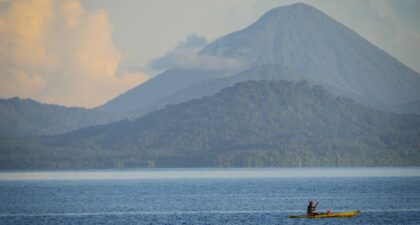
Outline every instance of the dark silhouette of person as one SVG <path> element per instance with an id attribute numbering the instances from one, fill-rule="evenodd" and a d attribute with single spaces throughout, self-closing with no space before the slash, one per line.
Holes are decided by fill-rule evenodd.
<path id="1" fill-rule="evenodd" d="M 314 201 L 309 201 L 309 203 L 307 207 L 307 215 L 311 216 L 316 215 L 317 215 L 316 208 L 317 207 L 319 203 L 317 202 L 315 205 Z"/>

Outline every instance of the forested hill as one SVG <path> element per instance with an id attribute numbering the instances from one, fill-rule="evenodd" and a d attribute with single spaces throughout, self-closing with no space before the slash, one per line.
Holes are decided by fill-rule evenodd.
<path id="1" fill-rule="evenodd" d="M 420 117 L 382 112 L 368 108 L 351 100 L 331 95 L 322 86 L 311 86 L 308 82 L 268 81 L 246 81 L 224 89 L 216 95 L 171 106 L 149 114 L 134 121 L 124 121 L 108 125 L 90 127 L 62 135 L 54 136 L 41 140 L 43 147 L 39 152 L 50 150 L 50 155 L 37 155 L 32 151 L 32 160 L 27 160 L 48 167 L 50 161 L 55 161 L 54 167 L 101 167 L 131 167 L 146 166 L 169 167 L 220 166 L 339 166 L 420 165 Z M 21 162 L 16 158 L 10 162 Z"/>
<path id="2" fill-rule="evenodd" d="M 0 137 L 18 137 L 40 135 L 49 135 L 62 133 L 93 125 L 115 122 L 120 117 L 115 113 L 111 113 L 97 112 L 83 108 L 77 107 L 68 107 L 51 104 L 45 104 L 29 99 L 22 99 L 15 97 L 16 98 L 4 99 L 0 99 Z"/>

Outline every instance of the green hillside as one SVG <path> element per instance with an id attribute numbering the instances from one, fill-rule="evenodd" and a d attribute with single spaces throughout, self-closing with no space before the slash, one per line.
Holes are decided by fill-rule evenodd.
<path id="1" fill-rule="evenodd" d="M 308 82 L 268 81 L 246 81 L 222 90 L 216 95 L 175 105 L 171 105 L 162 110 L 156 111 L 133 121 L 123 121 L 107 125 L 89 127 L 66 134 L 38 139 L 22 141 L 18 144 L 11 144 L 10 140 L 2 140 L 10 146 L 2 152 L 3 156 L 9 154 L 8 165 L 2 167 L 19 168 L 89 168 L 154 167 L 210 167 L 291 166 L 395 166 L 420 165 L 420 116 L 393 114 L 371 109 L 348 99 L 331 95 L 321 86 L 312 86 Z"/>
<path id="2" fill-rule="evenodd" d="M 115 113 L 98 112 L 84 108 L 76 107 L 68 107 L 51 104 L 45 104 L 29 99 L 12 98 L 8 99 L 0 99 L 0 137 L 20 137 L 42 135 L 50 135 L 62 133 L 93 125 L 102 124 L 118 121 L 117 120 L 123 116 Z"/>

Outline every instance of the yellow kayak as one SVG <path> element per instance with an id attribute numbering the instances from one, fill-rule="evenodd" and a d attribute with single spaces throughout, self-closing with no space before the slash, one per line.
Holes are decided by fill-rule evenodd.
<path id="1" fill-rule="evenodd" d="M 345 217 L 353 217 L 357 215 L 362 212 L 359 210 L 357 211 L 340 212 L 328 213 L 320 213 L 315 215 L 309 216 L 310 215 L 305 215 L 289 216 L 289 218 L 328 218 Z"/>

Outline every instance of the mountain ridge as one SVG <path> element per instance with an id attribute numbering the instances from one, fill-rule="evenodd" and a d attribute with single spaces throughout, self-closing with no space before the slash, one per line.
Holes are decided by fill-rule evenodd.
<path id="1" fill-rule="evenodd" d="M 97 111 L 114 111 L 127 113 L 132 112 L 147 105 L 152 103 L 152 102 L 170 95 L 187 87 L 193 83 L 201 81 L 207 77 L 212 75 L 212 72 L 201 71 L 197 70 L 189 70 L 176 68 L 172 68 L 165 71 L 145 83 L 131 89 L 110 100 L 104 104 L 94 108 Z"/>
<path id="2" fill-rule="evenodd" d="M 257 21 L 246 28 L 227 35 L 209 44 L 202 50 L 202 54 L 213 54 L 225 57 L 233 57 L 237 56 L 251 65 L 269 64 L 274 63 L 293 69 L 300 74 L 306 75 L 306 79 L 322 85 L 332 86 L 349 91 L 356 95 L 362 94 L 364 98 L 356 99 L 366 103 L 397 103 L 420 100 L 420 75 L 416 72 L 365 39 L 349 28 L 341 24 L 322 12 L 309 5 L 299 3 L 270 10 Z M 263 37 L 265 41 L 257 41 Z"/>
<path id="3" fill-rule="evenodd" d="M 287 6 L 283 6 L 270 10 L 253 23 L 245 28 L 223 36 L 208 44 L 199 52 L 199 56 L 217 57 L 234 59 L 246 65 L 245 70 L 261 65 L 274 64 L 293 70 L 298 76 L 297 80 L 305 80 L 325 86 L 336 94 L 352 98 L 358 101 L 371 106 L 387 109 L 386 105 L 397 105 L 407 102 L 420 100 L 420 74 L 405 65 L 352 30 L 312 6 L 301 3 L 297 3 Z M 149 112 L 163 106 L 155 107 L 165 101 L 169 104 L 177 103 L 181 100 L 187 101 L 203 94 L 193 93 L 174 102 L 167 101 L 173 96 L 184 91 L 207 80 L 220 77 L 221 72 L 209 72 L 204 76 L 202 70 L 179 70 L 175 72 L 168 70 L 142 85 L 136 87 L 98 108 L 102 109 L 120 111 L 140 111 Z M 162 94 L 157 95 L 142 93 L 149 84 L 154 88 L 163 90 Z M 126 96 L 135 92 L 140 93 L 133 97 Z M 127 102 L 117 107 L 116 102 Z"/>
<path id="4" fill-rule="evenodd" d="M 109 112 L 105 113 L 105 112 L 98 113 L 82 107 L 69 107 L 53 104 L 42 103 L 31 99 L 23 99 L 16 97 L 12 98 L 0 99 L 0 137 L 22 137 L 27 136 L 50 135 L 67 132 L 88 126 L 114 122 L 125 116 L 118 114 Z"/>
<path id="5" fill-rule="evenodd" d="M 0 152 L 11 167 L 80 168 L 82 164 L 89 168 L 166 167 L 208 167 L 289 166 L 396 166 L 419 165 L 420 131 L 420 116 L 395 114 L 372 109 L 352 100 L 331 94 L 322 86 L 312 85 L 307 82 L 273 81 L 261 80 L 240 82 L 213 95 L 166 107 L 132 121 L 126 120 L 110 124 L 90 127 L 64 134 L 36 139 L 28 142 L 20 141 L 20 146 L 4 149 Z M 22 156 L 17 152 L 28 152 Z"/>
<path id="6" fill-rule="evenodd" d="M 239 73 L 231 74 L 222 71 L 213 71 L 172 68 L 93 110 L 36 104 L 32 108 L 30 103 L 16 111 L 13 105 L 5 107 L 0 104 L 0 168 L 107 168 L 149 167 L 258 166 L 420 166 L 420 120 L 418 115 L 398 114 L 381 110 L 415 114 L 420 112 L 420 75 L 348 28 L 313 7 L 301 3 L 271 10 L 254 23 L 246 28 L 221 37 L 203 48 L 199 55 L 240 60 L 249 65 Z M 101 123 L 116 121 L 115 115 L 134 118 L 105 125 L 96 125 Z M 26 138 L 9 138 L 13 132 L 15 136 L 54 135 L 49 136 Z"/>

